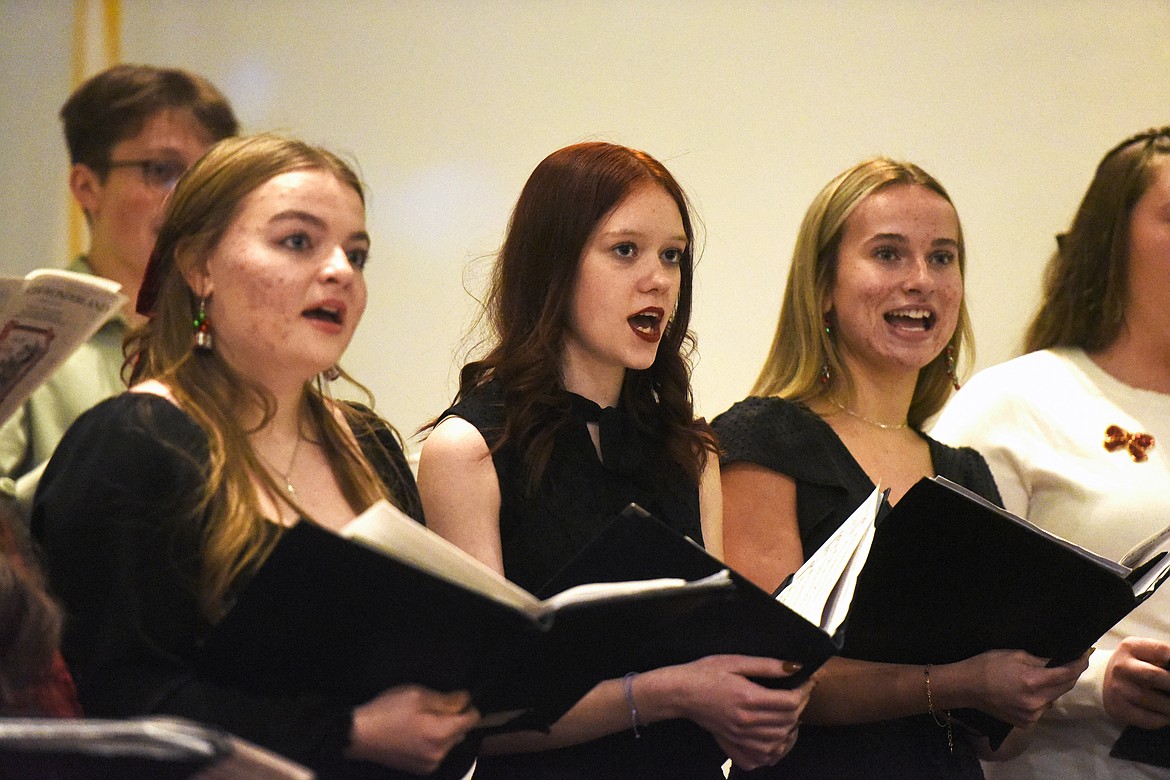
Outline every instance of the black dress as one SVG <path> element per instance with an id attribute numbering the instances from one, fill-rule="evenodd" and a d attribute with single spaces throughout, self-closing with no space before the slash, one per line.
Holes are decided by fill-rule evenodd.
<path id="1" fill-rule="evenodd" d="M 722 465 L 744 462 L 756 464 L 796 480 L 797 520 L 805 559 L 812 555 L 876 487 L 830 426 L 804 405 L 776 398 L 748 397 L 711 422 L 720 438 Z M 841 726 L 802 725 L 795 748 L 774 767 L 748 772 L 733 770 L 733 778 L 790 778 L 836 780 L 855 778 L 946 778 L 955 780 L 984 777 L 970 744 L 956 735 L 954 755 L 948 751 L 946 731 L 925 714 L 868 724 Z M 935 472 L 999 504 L 1001 500 L 993 478 L 982 456 L 970 448 L 950 448 L 925 436 Z M 848 631 L 842 655 L 849 656 Z"/>
<path id="2" fill-rule="evenodd" d="M 207 436 L 191 417 L 168 401 L 152 394 L 126 393 L 103 402 L 81 416 L 66 433 L 42 476 L 32 510 L 32 531 L 44 549 L 52 587 L 69 614 L 61 649 L 74 675 L 83 709 L 91 717 L 126 717 L 167 713 L 214 725 L 314 768 L 320 777 L 404 778 L 414 776 L 370 764 L 342 760 L 352 725 L 352 705 L 313 698 L 270 698 L 218 685 L 195 676 L 192 662 L 211 627 L 198 604 L 199 536 L 207 518 L 191 508 L 204 485 L 208 450 Z M 398 441 L 391 430 L 367 409 L 354 406 L 345 409 L 348 421 L 366 455 L 403 508 L 421 520 L 421 503 Z M 470 765 L 472 756 L 460 755 L 445 766 L 447 776 L 460 777 Z"/>
<path id="3" fill-rule="evenodd" d="M 555 423 L 559 426 L 550 460 L 538 488 L 530 494 L 525 490 L 525 471 L 518 448 L 509 443 L 492 454 L 501 492 L 500 530 L 506 576 L 534 593 L 591 540 L 630 502 L 636 502 L 683 534 L 702 542 L 697 485 L 675 464 L 668 461 L 650 433 L 638 430 L 633 420 L 619 409 L 601 410 L 589 400 L 566 392 Z M 638 738 L 629 730 L 576 746 L 536 753 L 480 757 L 475 780 L 581 779 L 602 780 L 665 778 L 681 780 L 722 780 L 721 764 L 727 759 L 712 737 L 689 720 L 674 720 L 639 728 Z M 462 417 L 477 428 L 491 448 L 498 441 L 504 420 L 503 394 L 498 384 L 491 382 L 472 393 L 442 415 Z M 587 421 L 599 419 L 603 459 L 599 459 L 587 428 Z"/>

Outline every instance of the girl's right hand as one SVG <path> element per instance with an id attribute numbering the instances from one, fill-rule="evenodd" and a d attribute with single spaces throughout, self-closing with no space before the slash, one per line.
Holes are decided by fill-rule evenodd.
<path id="1" fill-rule="evenodd" d="M 1126 637 L 1113 653 L 1106 668 L 1103 689 L 1103 700 L 1106 713 L 1112 718 L 1125 724 L 1147 729 L 1155 729 L 1170 725 L 1170 670 L 1166 669 L 1170 661 L 1170 644 L 1161 641 L 1136 637 Z"/>
<path id="2" fill-rule="evenodd" d="M 372 762 L 418 774 L 427 774 L 437 769 L 450 750 L 464 739 L 468 731 L 481 721 L 479 714 L 471 704 L 470 696 L 465 692 L 440 693 L 417 685 L 401 685 L 387 690 L 354 711 L 350 745 L 346 754 L 349 758 Z"/>
<path id="3" fill-rule="evenodd" d="M 656 670 L 639 676 L 639 707 L 651 710 L 654 720 L 679 717 L 690 719 L 712 734 L 736 765 L 747 770 L 776 763 L 790 750 L 797 738 L 800 717 L 815 683 L 809 681 L 794 689 L 772 689 L 759 684 L 749 678 L 774 678 L 790 676 L 799 668 L 790 663 L 768 658 L 732 655 L 706 657 L 690 663 Z"/>

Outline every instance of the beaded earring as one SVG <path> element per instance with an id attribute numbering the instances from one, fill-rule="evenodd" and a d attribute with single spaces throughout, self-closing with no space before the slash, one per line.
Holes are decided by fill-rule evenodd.
<path id="1" fill-rule="evenodd" d="M 341 375 L 341 368 L 335 364 L 322 372 L 322 377 L 327 381 L 336 381 Z"/>
<path id="2" fill-rule="evenodd" d="M 827 387 L 831 378 L 831 370 L 827 361 L 822 364 L 819 377 L 819 381 L 822 387 Z M 832 321 L 830 317 L 830 312 L 823 313 L 823 327 L 826 337 L 831 340 L 832 336 Z"/>
<path id="3" fill-rule="evenodd" d="M 197 313 L 193 322 L 194 334 L 194 350 L 198 352 L 212 352 L 214 341 L 206 313 L 206 296 L 200 298 Z"/>
<path id="4" fill-rule="evenodd" d="M 947 375 L 955 391 L 958 391 L 961 387 L 956 374 L 955 368 L 954 349 L 952 345 L 948 344 L 945 351 L 945 363 Z"/>

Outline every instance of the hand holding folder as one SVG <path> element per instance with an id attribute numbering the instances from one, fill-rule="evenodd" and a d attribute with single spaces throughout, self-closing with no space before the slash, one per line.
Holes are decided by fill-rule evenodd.
<path id="1" fill-rule="evenodd" d="M 198 663 L 199 671 L 225 684 L 272 695 L 312 695 L 358 704 L 389 687 L 411 681 L 438 690 L 469 690 L 489 729 L 504 730 L 547 728 L 601 680 L 721 654 L 756 655 L 801 663 L 801 672 L 772 684 L 798 686 L 838 649 L 834 638 L 735 573 L 698 546 L 632 504 L 534 597 L 389 505 L 380 503 L 354 521 L 343 537 L 304 521 L 288 531 L 207 642 Z"/>
<path id="2" fill-rule="evenodd" d="M 217 681 L 252 692 L 274 695 L 309 695 L 352 704 L 363 703 L 396 684 L 415 683 L 440 691 L 469 690 L 487 725 L 500 726 L 525 713 L 546 727 L 604 677 L 594 677 L 600 665 L 622 662 L 621 655 L 663 627 L 687 621 L 711 606 L 727 602 L 735 590 L 731 578 L 721 567 L 690 580 L 644 576 L 640 581 L 586 586 L 539 600 L 390 506 L 380 502 L 354 521 L 344 537 L 305 521 L 288 530 L 205 645 L 197 662 L 199 672 Z M 577 666 L 567 661 L 583 651 L 593 658 Z M 578 564 L 585 569 L 595 565 L 586 557 Z"/>
<path id="3" fill-rule="evenodd" d="M 939 477 L 919 481 L 878 522 L 867 563 L 859 577 L 845 631 L 843 655 L 867 660 L 911 664 L 946 664 L 996 649 L 1021 649 L 1059 666 L 1082 655 L 1096 640 L 1160 586 L 1170 570 L 1170 559 L 1163 550 L 1151 547 L 1124 558 L 1125 563 L 1113 562 L 1045 531 L 949 481 Z M 956 718 L 989 737 L 993 748 L 998 746 L 1012 727 L 977 710 L 956 712 Z"/>
<path id="4" fill-rule="evenodd" d="M 1170 769 L 1170 726 L 1155 727 L 1164 722 L 1170 709 L 1170 692 L 1167 681 L 1170 676 L 1170 667 L 1163 662 L 1165 655 L 1165 644 L 1158 640 L 1129 636 L 1114 650 L 1105 679 L 1104 695 L 1106 715 L 1125 723 L 1142 723 L 1149 728 L 1129 725 L 1124 728 L 1110 751 L 1111 756 Z M 1163 672 L 1151 675 L 1149 665 L 1162 666 Z"/>

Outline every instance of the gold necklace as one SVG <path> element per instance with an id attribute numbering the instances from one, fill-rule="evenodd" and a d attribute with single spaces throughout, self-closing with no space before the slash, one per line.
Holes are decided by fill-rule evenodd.
<path id="1" fill-rule="evenodd" d="M 284 482 L 285 488 L 289 494 L 295 497 L 297 492 L 290 480 L 291 473 L 294 467 L 303 437 L 298 430 L 291 457 L 287 468 L 283 473 L 273 465 L 271 461 L 258 450 L 256 450 L 257 454 L 269 469 Z"/>
<path id="2" fill-rule="evenodd" d="M 834 398 L 829 398 L 830 403 L 851 416 L 865 423 L 883 430 L 896 430 L 908 428 L 908 421 L 895 424 L 883 423 L 866 417 L 842 404 Z"/>

